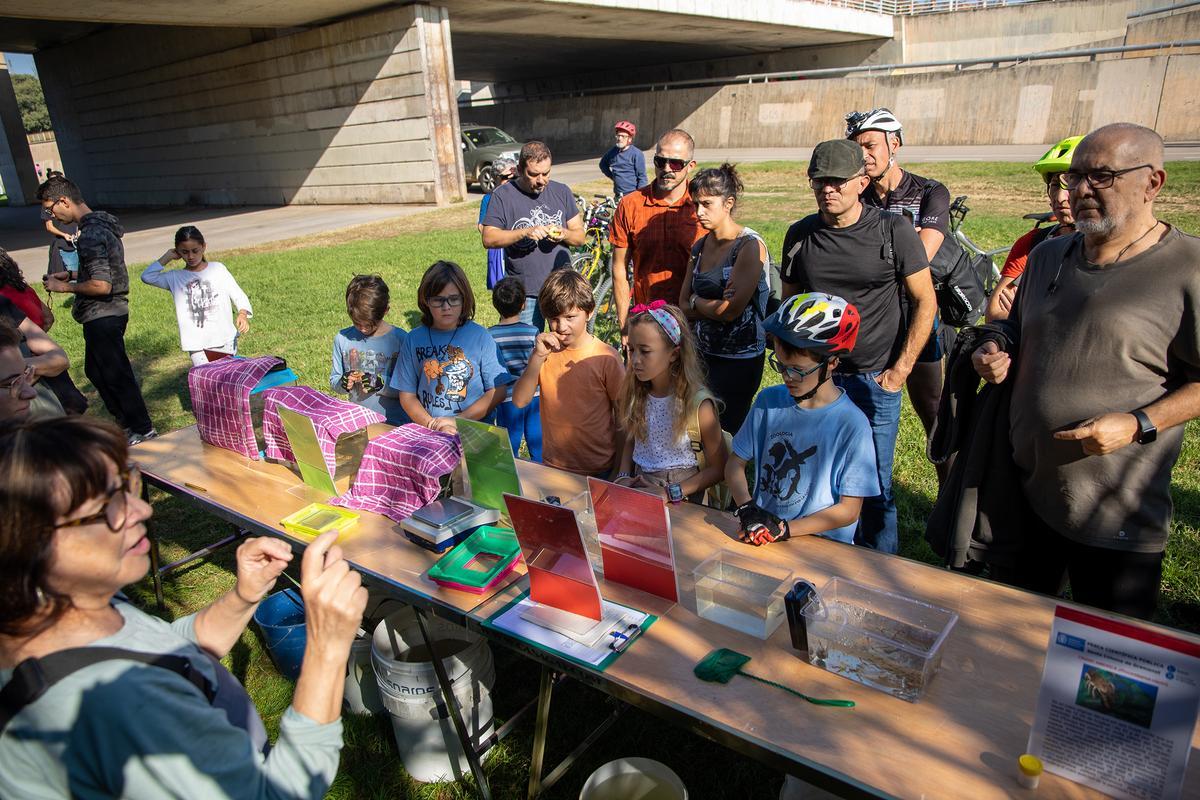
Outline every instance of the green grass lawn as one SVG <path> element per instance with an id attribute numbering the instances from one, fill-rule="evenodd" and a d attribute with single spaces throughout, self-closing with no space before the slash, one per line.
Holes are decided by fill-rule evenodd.
<path id="1" fill-rule="evenodd" d="M 220 241 L 210 238 L 210 259 L 224 261 L 251 298 L 255 311 L 251 331 L 240 343 L 242 353 L 283 355 L 307 385 L 327 387 L 333 333 L 348 324 L 343 300 L 345 284 L 354 273 L 379 272 L 389 281 L 392 297 L 391 321 L 407 329 L 417 323 L 415 293 L 422 271 L 434 260 L 447 259 L 463 264 L 477 290 L 484 286 L 485 257 L 475 230 L 475 204 L 242 251 L 220 252 Z M 640 712 L 629 711 L 547 796 L 551 798 L 575 797 L 590 770 L 615 757 L 641 755 L 662 760 L 678 772 L 697 797 L 770 797 L 782 779 L 771 770 Z M 173 430 L 193 423 L 186 394 L 187 355 L 181 351 L 170 295 L 136 280 L 142 265 L 131 265 L 131 316 L 126 342 L 158 430 Z M 1046 207 L 1039 179 L 1027 165 L 999 163 L 909 164 L 914 172 L 944 181 L 953 195 L 971 195 L 966 231 L 984 248 L 1007 246 L 1030 226 L 1019 216 Z M 1159 622 L 1200 632 L 1200 435 L 1192 422 L 1174 475 L 1175 525 L 1168 547 Z M 387 719 L 348 719 L 340 772 L 330 798 L 453 798 L 474 796 L 464 784 L 422 785 L 411 782 L 400 766 Z M 801 162 L 745 165 L 746 193 L 738 210 L 740 220 L 762 233 L 777 259 L 787 225 L 815 209 Z M 937 563 L 921 536 L 937 488 L 934 471 L 925 459 L 923 430 L 906 401 L 894 473 L 904 556 Z M 248 689 L 273 734 L 291 698 L 292 684 L 275 673 L 252 627 L 225 662 Z M 570 683 L 557 692 L 552 710 L 548 765 L 556 763 L 608 712 L 602 694 Z M 167 562 L 225 534 L 224 525 L 161 493 L 153 493 L 156 530 Z M 171 575 L 165 586 L 171 617 L 196 610 L 233 585 L 231 551 Z M 1160 216 L 1190 232 L 1200 232 L 1200 163 L 1172 163 Z M 525 796 L 532 723 L 527 721 L 499 747 L 487 768 L 498 798 Z M 497 685 L 493 694 L 500 719 L 511 714 L 537 691 L 537 667 L 497 647 Z M 83 348 L 79 326 L 62 312 L 53 333 L 71 355 L 73 376 L 98 410 L 102 407 L 82 372 Z M 478 321 L 486 326 L 498 320 L 485 292 L 478 299 Z M 132 596 L 148 608 L 154 604 L 148 580 L 132 588 Z M 574 187 L 585 195 L 608 188 L 598 182 Z"/>

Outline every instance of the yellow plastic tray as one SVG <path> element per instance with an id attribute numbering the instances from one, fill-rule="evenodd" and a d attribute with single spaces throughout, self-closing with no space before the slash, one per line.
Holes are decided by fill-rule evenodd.
<path id="1" fill-rule="evenodd" d="M 282 526 L 289 531 L 301 535 L 314 537 L 330 531 L 343 532 L 356 524 L 359 515 L 351 511 L 321 503 L 313 503 L 281 520 Z"/>

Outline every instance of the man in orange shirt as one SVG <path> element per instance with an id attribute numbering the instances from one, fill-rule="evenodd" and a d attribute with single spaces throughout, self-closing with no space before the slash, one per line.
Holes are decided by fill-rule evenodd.
<path id="1" fill-rule="evenodd" d="M 681 288 L 693 243 L 707 232 L 700 226 L 688 188 L 688 181 L 695 166 L 693 138 L 685 131 L 674 128 L 661 136 L 657 143 L 654 159 L 656 179 L 645 186 L 624 196 L 617 207 L 610 230 L 610 238 L 613 245 L 613 290 L 622 337 L 622 347 L 626 344 L 626 323 L 631 296 L 627 272 L 629 262 L 633 265 L 632 303 L 647 304 L 659 299 L 678 305 Z"/>

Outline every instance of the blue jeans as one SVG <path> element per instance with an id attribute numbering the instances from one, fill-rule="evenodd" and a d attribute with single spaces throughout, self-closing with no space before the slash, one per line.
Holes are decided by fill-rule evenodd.
<path id="1" fill-rule="evenodd" d="M 884 390 L 876 381 L 879 370 L 855 374 L 834 373 L 834 381 L 866 416 L 870 424 L 876 454 L 877 474 L 883 494 L 873 498 L 865 498 L 854 543 L 891 554 L 898 553 L 898 528 L 896 507 L 892 489 L 892 475 L 901 409 L 902 390 L 894 393 Z"/>
<path id="2" fill-rule="evenodd" d="M 541 464 L 542 458 L 542 432 L 540 418 L 540 398 L 535 396 L 529 405 L 520 409 L 510 400 L 499 405 L 496 409 L 496 424 L 507 429 L 514 455 L 518 456 L 522 438 L 524 438 L 528 447 L 531 460 Z"/>
<path id="3" fill-rule="evenodd" d="M 545 320 L 538 305 L 538 298 L 527 296 L 523 310 L 519 313 L 519 320 L 523 323 L 532 325 L 540 331 L 545 331 Z"/>

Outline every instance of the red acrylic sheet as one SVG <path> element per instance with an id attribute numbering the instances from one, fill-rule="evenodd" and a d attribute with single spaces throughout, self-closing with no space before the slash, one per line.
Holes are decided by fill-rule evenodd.
<path id="1" fill-rule="evenodd" d="M 670 528 L 670 519 L 662 496 L 589 477 L 588 486 L 592 501 L 605 579 L 639 589 L 674 602 L 679 602 Z"/>
<path id="2" fill-rule="evenodd" d="M 530 581 L 530 596 L 533 601 L 597 621 L 601 620 L 601 597 L 598 584 L 588 561 L 574 511 L 568 508 L 505 494 L 504 500 L 526 564 Z"/>

